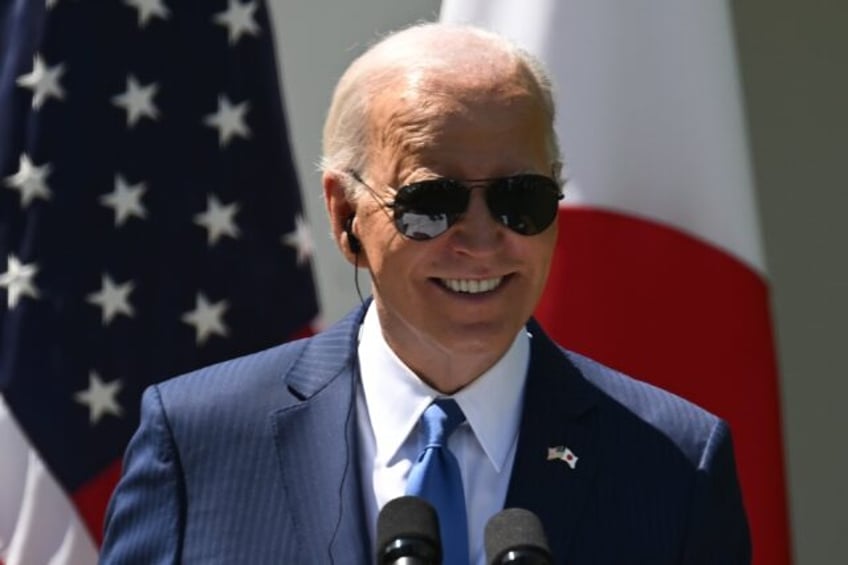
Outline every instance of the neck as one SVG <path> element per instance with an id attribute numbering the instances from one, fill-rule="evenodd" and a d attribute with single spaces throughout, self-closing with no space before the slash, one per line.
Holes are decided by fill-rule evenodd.
<path id="1" fill-rule="evenodd" d="M 443 344 L 426 336 L 415 335 L 410 339 L 398 339 L 397 335 L 383 327 L 382 332 L 387 344 L 402 362 L 429 386 L 446 395 L 454 394 L 470 384 L 491 368 L 505 355 L 512 343 L 512 339 L 502 344 L 485 343 L 477 347 L 456 348 L 451 344 Z"/>
<path id="2" fill-rule="evenodd" d="M 383 339 L 396 356 L 425 383 L 443 394 L 449 395 L 457 392 L 470 384 L 491 368 L 505 355 L 512 345 L 519 328 L 507 329 L 500 327 L 495 331 L 477 331 L 471 324 L 468 329 L 456 328 L 446 331 L 442 328 L 423 330 L 410 323 L 394 311 L 385 310 L 376 298 L 373 304 Z"/>
<path id="3" fill-rule="evenodd" d="M 423 381 L 431 387 L 445 395 L 451 395 L 466 387 L 497 363 L 503 353 L 496 356 L 463 356 L 452 354 L 444 351 L 425 359 L 412 359 L 395 350 L 396 353 L 413 372 Z M 390 347 L 395 347 L 389 342 Z"/>

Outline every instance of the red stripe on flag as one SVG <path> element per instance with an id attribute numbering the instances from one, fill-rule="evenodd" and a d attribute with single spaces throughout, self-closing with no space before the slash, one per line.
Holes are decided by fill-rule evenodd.
<path id="1" fill-rule="evenodd" d="M 777 373 L 769 312 L 767 286 L 756 272 L 726 253 L 676 230 L 616 213 L 571 207 L 560 209 L 560 231 L 548 285 L 536 312 L 540 322 L 559 343 L 629 374 L 679 394 L 726 419 L 732 428 L 739 472 L 754 545 L 754 563 L 761 565 L 789 565 L 790 544 L 786 503 Z"/>
<path id="2" fill-rule="evenodd" d="M 103 529 L 106 507 L 120 476 L 123 462 L 119 458 L 92 480 L 78 489 L 72 496 L 73 501 L 82 519 L 98 548 L 103 542 Z"/>

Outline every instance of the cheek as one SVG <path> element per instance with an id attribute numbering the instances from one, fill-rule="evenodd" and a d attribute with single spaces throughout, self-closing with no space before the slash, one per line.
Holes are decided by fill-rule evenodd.
<path id="1" fill-rule="evenodd" d="M 527 242 L 526 248 L 522 250 L 524 254 L 532 264 L 536 275 L 540 279 L 536 282 L 541 285 L 545 284 L 552 260 L 555 249 L 556 239 L 557 234 L 555 229 L 551 229 L 550 232 L 536 236 L 540 239 Z"/>
<path id="2" fill-rule="evenodd" d="M 373 272 L 378 272 L 386 262 L 391 261 L 396 252 L 398 234 L 391 221 L 380 209 L 373 208 L 359 212 L 357 236 L 362 244 L 369 269 Z"/>
<path id="3" fill-rule="evenodd" d="M 405 285 L 411 283 L 411 273 L 426 260 L 422 255 L 420 246 L 416 246 L 416 242 L 405 240 L 391 225 L 388 229 L 382 230 L 371 239 L 368 251 L 369 255 L 369 263 L 374 276 L 394 285 Z"/>

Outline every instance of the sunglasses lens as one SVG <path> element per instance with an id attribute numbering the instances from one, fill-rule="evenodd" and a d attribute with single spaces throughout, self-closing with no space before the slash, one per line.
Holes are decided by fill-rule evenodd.
<path id="1" fill-rule="evenodd" d="M 489 208 L 496 220 L 517 233 L 524 235 L 535 235 L 545 230 L 556 218 L 560 196 L 558 185 L 551 179 L 542 175 L 525 174 L 498 179 L 487 190 L 486 197 Z"/>
<path id="2" fill-rule="evenodd" d="M 443 233 L 456 223 L 468 207 L 470 190 L 458 181 L 443 178 L 417 182 L 399 188 L 393 204 L 395 225 L 404 236 L 416 240 L 429 240 Z M 551 179 L 543 175 L 525 174 L 493 180 L 486 190 L 486 201 L 492 216 L 506 227 L 522 235 L 535 235 L 545 230 L 556 218 L 560 193 L 558 185 Z"/>
<path id="3" fill-rule="evenodd" d="M 434 179 L 410 184 L 398 189 L 393 205 L 395 225 L 400 232 L 407 237 L 417 240 L 425 240 L 433 238 L 447 231 L 465 211 L 468 205 L 469 191 L 457 182 L 449 179 Z"/>

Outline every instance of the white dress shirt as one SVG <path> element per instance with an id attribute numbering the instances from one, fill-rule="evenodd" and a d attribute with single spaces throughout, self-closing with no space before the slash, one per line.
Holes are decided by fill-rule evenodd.
<path id="1" fill-rule="evenodd" d="M 444 396 L 417 377 L 394 353 L 384 339 L 376 309 L 372 303 L 361 327 L 358 351 L 360 381 L 357 391 L 358 430 L 361 449 L 362 485 L 371 544 L 375 543 L 376 522 L 379 511 L 388 501 L 404 495 L 409 471 L 418 454 L 418 421 L 424 411 L 435 398 Z M 448 445 L 458 460 L 463 480 L 469 528 L 470 563 L 485 564 L 483 532 L 488 519 L 503 508 L 516 450 L 524 384 L 529 358 L 529 335 L 522 328 L 504 356 L 490 369 L 469 385 L 452 396 L 464 413 L 466 420 L 450 437 Z"/>

